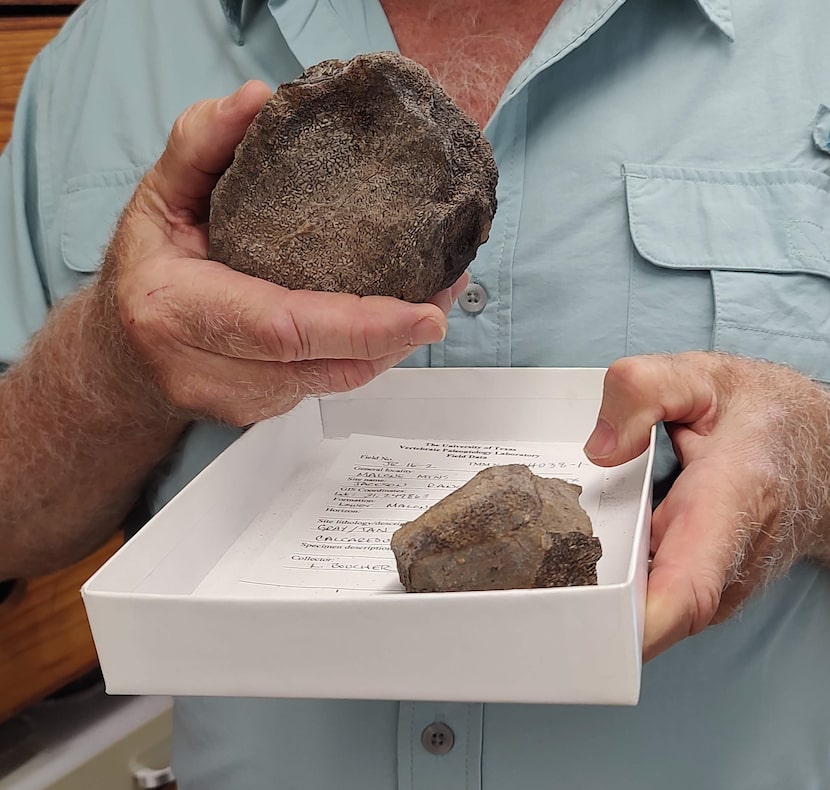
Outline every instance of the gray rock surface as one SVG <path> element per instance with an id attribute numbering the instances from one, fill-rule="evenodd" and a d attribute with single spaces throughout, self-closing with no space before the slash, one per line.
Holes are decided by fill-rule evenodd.
<path id="1" fill-rule="evenodd" d="M 396 531 L 391 540 L 402 584 L 410 592 L 441 592 L 588 585 L 597 584 L 596 565 L 602 553 L 599 540 L 593 536 L 590 519 L 578 501 L 581 487 L 556 478 L 544 478 L 534 475 L 527 466 L 515 464 L 491 467 L 480 472 L 466 484 Z"/>
<path id="2" fill-rule="evenodd" d="M 331 60 L 309 68 L 298 80 L 281 85 L 254 121 L 212 194 L 208 256 L 243 272 L 291 288 L 394 296 L 413 302 L 424 301 L 456 281 L 487 237 L 496 207 L 497 170 L 491 149 L 476 123 L 469 119 L 418 64 L 393 52 L 359 56 L 348 62 Z"/>

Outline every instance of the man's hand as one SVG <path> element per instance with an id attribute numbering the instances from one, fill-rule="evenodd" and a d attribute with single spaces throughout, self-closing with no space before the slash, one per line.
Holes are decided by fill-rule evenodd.
<path id="1" fill-rule="evenodd" d="M 389 298 L 288 290 L 206 260 L 209 197 L 215 183 L 232 160 L 234 149 L 271 91 L 264 83 L 250 82 L 224 101 L 206 101 L 189 108 L 177 121 L 163 156 L 142 182 L 123 217 L 105 261 L 100 287 L 104 303 L 115 303 L 128 350 L 133 352 L 143 377 L 152 382 L 159 404 L 179 416 L 213 418 L 241 426 L 287 411 L 307 395 L 348 390 L 364 384 L 405 357 L 418 345 L 442 340 L 446 331 L 446 312 L 466 282 L 466 276 L 430 304 L 412 304 Z"/>
<path id="2" fill-rule="evenodd" d="M 413 305 L 393 299 L 288 291 L 205 259 L 209 195 L 257 111 L 272 92 L 263 83 L 248 83 L 228 99 L 205 101 L 187 110 L 177 121 L 161 159 L 143 180 L 120 220 L 96 282 L 57 305 L 20 360 L 0 378 L 0 579 L 46 573 L 79 559 L 100 544 L 118 527 L 155 469 L 193 418 L 205 416 L 242 426 L 287 410 L 308 394 L 355 388 L 403 358 L 417 345 L 442 339 L 446 329 L 445 314 L 467 277 L 429 304 Z"/>
<path id="3" fill-rule="evenodd" d="M 612 466 L 634 458 L 646 449 L 651 426 L 663 420 L 683 470 L 653 515 L 651 545 L 653 560 L 648 585 L 644 653 L 647 660 L 680 640 L 732 615 L 756 588 L 783 572 L 800 556 L 827 557 L 830 510 L 830 400 L 824 390 L 800 374 L 778 365 L 715 353 L 691 352 L 676 355 L 633 357 L 617 361 L 608 369 L 597 427 L 586 445 L 586 453 L 597 465 Z"/>

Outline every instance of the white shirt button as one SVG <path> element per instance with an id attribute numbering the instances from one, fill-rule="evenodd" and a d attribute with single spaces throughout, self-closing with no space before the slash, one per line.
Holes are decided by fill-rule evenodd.
<path id="1" fill-rule="evenodd" d="M 484 287 L 477 283 L 470 283 L 466 289 L 461 295 L 458 301 L 460 308 L 468 313 L 473 314 L 481 312 L 487 304 L 488 296 Z"/>

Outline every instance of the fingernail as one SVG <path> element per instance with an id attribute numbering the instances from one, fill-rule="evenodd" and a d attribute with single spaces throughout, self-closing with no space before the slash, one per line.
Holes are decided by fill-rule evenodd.
<path id="1" fill-rule="evenodd" d="M 599 419 L 593 432 L 586 443 L 584 450 L 586 454 L 589 458 L 603 458 L 609 455 L 616 449 L 617 443 L 617 436 L 615 431 L 611 425 L 603 419 Z"/>
<path id="2" fill-rule="evenodd" d="M 410 345 L 423 345 L 442 341 L 446 333 L 444 327 L 432 318 L 427 317 L 420 320 L 412 327 L 410 335 Z"/>
<path id="3" fill-rule="evenodd" d="M 671 634 L 676 625 L 672 618 L 671 607 L 666 605 L 666 601 L 657 595 L 649 595 L 647 599 L 643 643 L 643 656 L 646 661 L 650 660 L 665 649 L 672 640 Z"/>

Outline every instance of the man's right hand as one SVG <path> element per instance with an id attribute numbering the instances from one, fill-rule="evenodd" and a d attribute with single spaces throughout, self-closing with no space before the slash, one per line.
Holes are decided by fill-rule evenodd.
<path id="1" fill-rule="evenodd" d="M 288 410 L 306 395 L 355 388 L 405 357 L 418 345 L 442 339 L 446 330 L 446 313 L 466 278 L 428 304 L 411 304 L 388 298 L 291 291 L 242 274 L 206 259 L 209 197 L 215 183 L 232 160 L 235 147 L 271 91 L 263 83 L 248 83 L 229 99 L 195 104 L 178 119 L 161 159 L 144 178 L 122 216 L 96 282 L 56 305 L 20 360 L 0 378 L 0 579 L 46 573 L 75 561 L 102 543 L 120 524 L 147 481 L 191 420 L 204 416 L 242 426 Z"/>
<path id="2" fill-rule="evenodd" d="M 242 426 L 289 410 L 306 396 L 357 388 L 406 357 L 417 346 L 442 340 L 446 331 L 446 313 L 467 281 L 466 275 L 428 304 L 412 304 L 387 297 L 369 297 L 306 291 L 292 291 L 238 272 L 206 258 L 210 192 L 233 158 L 234 148 L 271 92 L 265 84 L 251 81 L 225 100 L 207 100 L 188 108 L 176 122 L 162 157 L 143 179 L 122 218 L 106 256 L 98 288 L 102 303 L 116 307 L 107 314 L 117 326 L 134 370 L 156 399 L 155 407 L 180 418 L 207 417 Z"/>

